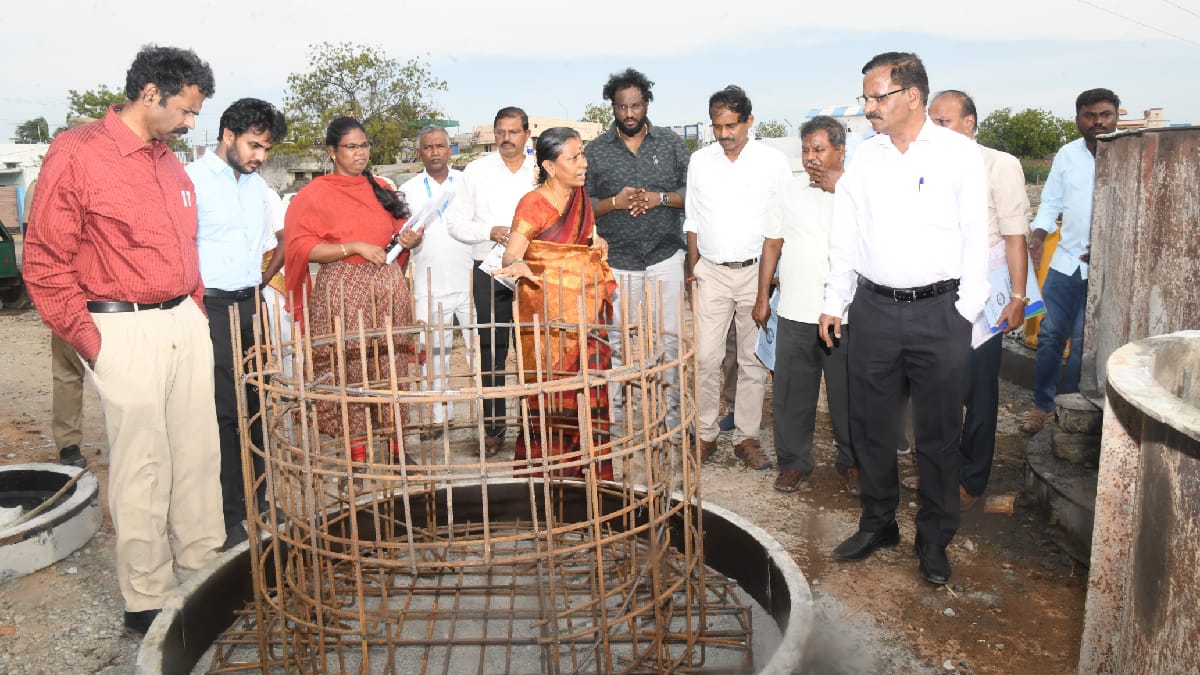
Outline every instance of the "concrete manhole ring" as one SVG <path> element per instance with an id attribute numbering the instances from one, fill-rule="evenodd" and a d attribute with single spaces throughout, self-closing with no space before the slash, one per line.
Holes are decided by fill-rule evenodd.
<path id="1" fill-rule="evenodd" d="M 50 498 L 82 472 L 75 484 L 48 509 L 28 520 L 0 527 L 0 583 L 41 569 L 62 559 L 88 542 L 101 526 L 102 514 L 98 499 L 98 483 L 94 474 L 80 468 L 46 463 L 28 463 L 0 466 L 0 507 L 23 506 L 25 514 Z"/>

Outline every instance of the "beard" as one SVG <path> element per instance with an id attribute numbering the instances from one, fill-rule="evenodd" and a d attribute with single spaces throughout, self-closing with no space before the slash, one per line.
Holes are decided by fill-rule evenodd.
<path id="1" fill-rule="evenodd" d="M 617 126 L 618 130 L 627 137 L 633 137 L 642 131 L 647 126 L 647 118 L 643 117 L 638 123 L 636 127 L 631 130 L 627 129 L 623 123 L 618 123 Z"/>

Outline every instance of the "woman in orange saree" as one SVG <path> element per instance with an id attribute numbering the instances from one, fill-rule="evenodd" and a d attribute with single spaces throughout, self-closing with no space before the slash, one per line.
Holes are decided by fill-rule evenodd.
<path id="1" fill-rule="evenodd" d="M 537 140 L 538 187 L 526 195 L 517 206 L 501 269 L 496 274 L 519 280 L 514 318 L 519 327 L 521 365 L 526 383 L 580 376 L 585 357 L 588 370 L 605 370 L 611 367 L 611 352 L 601 327 L 612 320 L 612 294 L 617 286 L 607 262 L 607 248 L 603 240 L 594 237 L 594 212 L 583 187 L 587 164 L 578 132 L 562 127 L 546 130 Z M 580 428 L 584 420 L 576 390 L 527 396 L 528 420 L 514 444 L 516 460 L 526 460 L 536 476 L 581 477 L 585 471 L 595 471 L 598 479 L 613 480 L 612 461 L 600 458 L 610 422 L 607 386 L 588 387 L 587 403 L 593 434 L 586 440 Z M 581 321 L 589 327 L 583 336 L 578 328 Z"/>

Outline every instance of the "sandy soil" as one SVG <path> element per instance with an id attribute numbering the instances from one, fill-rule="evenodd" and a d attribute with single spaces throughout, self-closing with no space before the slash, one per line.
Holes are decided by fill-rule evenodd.
<path id="1" fill-rule="evenodd" d="M 950 587 L 934 588 L 919 578 L 911 546 L 916 495 L 903 490 L 900 516 L 903 544 L 858 564 L 834 563 L 828 555 L 833 547 L 856 529 L 858 501 L 846 494 L 834 467 L 827 417 L 821 415 L 817 441 L 818 471 L 801 493 L 786 495 L 773 491 L 774 471 L 747 471 L 733 456 L 725 433 L 719 454 L 705 469 L 703 497 L 754 520 L 787 547 L 807 577 L 815 594 L 816 616 L 805 673 L 926 672 L 997 673 L 1062 673 L 1076 670 L 1087 574 L 1056 546 L 1044 520 L 1025 499 L 1019 499 L 1013 516 L 986 514 L 978 507 L 964 515 L 962 527 L 949 552 L 954 574 Z M 105 508 L 105 524 L 97 537 L 69 558 L 34 574 L 0 585 L 0 673 L 126 673 L 134 669 L 138 639 L 121 628 L 122 607 L 113 572 L 112 527 Z M 34 310 L 0 312 L 0 462 L 54 461 L 58 455 L 50 438 L 49 336 Z M 1031 403 L 1029 392 L 1007 385 L 1003 386 L 997 454 L 990 490 L 993 495 L 1022 489 L 1025 439 L 1016 429 L 1017 418 Z M 93 391 L 87 393 L 84 452 L 103 489 L 107 476 L 107 449 Z M 911 457 L 901 458 L 902 472 L 914 473 Z M 771 452 L 771 432 L 764 428 L 762 445 Z"/>

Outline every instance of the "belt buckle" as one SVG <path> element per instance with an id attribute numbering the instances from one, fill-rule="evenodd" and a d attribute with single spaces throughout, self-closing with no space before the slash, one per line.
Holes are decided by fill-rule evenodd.
<path id="1" fill-rule="evenodd" d="M 917 294 L 915 290 L 911 289 L 893 289 L 893 299 L 898 302 L 914 302 L 917 298 Z"/>

